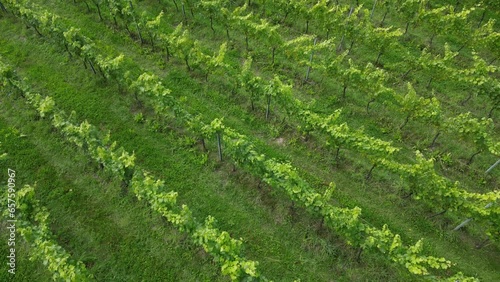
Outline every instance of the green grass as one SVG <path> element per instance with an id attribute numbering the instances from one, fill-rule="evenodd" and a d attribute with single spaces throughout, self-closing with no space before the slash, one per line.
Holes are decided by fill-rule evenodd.
<path id="1" fill-rule="evenodd" d="M 9 16 L 0 20 L 2 34 L 0 54 L 37 88 L 54 97 L 58 105 L 67 111 L 76 110 L 79 120 L 86 119 L 105 130 L 111 130 L 112 137 L 129 151 L 135 151 L 140 165 L 152 171 L 180 194 L 179 201 L 188 204 L 199 219 L 211 214 L 219 220 L 219 227 L 230 232 L 234 238 L 244 238 L 247 258 L 258 260 L 263 274 L 277 281 L 289 281 L 299 277 L 304 281 L 408 281 L 409 277 L 386 265 L 379 256 L 367 254 L 360 265 L 353 260 L 354 252 L 330 233 L 317 227 L 318 221 L 302 213 L 291 211 L 289 201 L 281 194 L 267 189 L 257 190 L 257 180 L 240 171 L 232 172 L 231 164 L 218 165 L 212 157 L 206 165 L 202 164 L 202 152 L 171 123 L 161 132 L 156 132 L 146 125 L 133 124 L 133 116 L 140 110 L 133 98 L 119 93 L 115 86 L 103 82 L 82 67 L 81 62 L 70 62 L 60 47 L 37 36 Z M 9 155 L 8 166 L 13 164 L 30 173 L 21 179 L 27 183 L 38 182 L 41 192 L 39 196 L 48 207 L 53 221 L 53 231 L 60 236 L 59 242 L 79 259 L 85 262 L 100 280 L 134 281 L 147 278 L 154 280 L 224 280 L 205 254 L 191 245 L 156 216 L 150 214 L 148 207 L 128 197 L 120 197 L 118 183 L 99 173 L 89 159 L 73 148 L 67 148 L 67 144 L 42 121 L 33 121 L 34 115 L 22 102 L 2 95 L 1 117 L 6 128 L 13 127 L 28 135 L 23 146 L 2 140 Z M 224 76 L 211 78 L 207 84 L 201 78 L 187 74 L 181 62 L 174 62 L 164 70 L 158 56 L 134 44 L 122 33 L 114 32 L 97 21 L 96 14 L 84 15 L 74 6 L 50 2 L 50 10 L 71 18 L 73 24 L 111 50 L 119 50 L 142 66 L 162 76 L 175 95 L 187 98 L 186 107 L 209 118 L 224 116 L 227 124 L 262 141 L 260 146 L 267 155 L 289 158 L 315 184 L 335 181 L 337 185 L 336 200 L 346 206 L 362 206 L 365 220 L 376 226 L 386 223 L 408 242 L 425 237 L 428 251 L 458 263 L 453 269 L 493 282 L 498 276 L 498 251 L 492 246 L 475 251 L 472 246 L 483 238 L 465 233 L 454 233 L 449 231 L 453 224 L 448 217 L 425 220 L 431 213 L 421 203 L 401 198 L 398 192 L 402 184 L 393 176 L 377 170 L 373 181 L 365 182 L 363 177 L 369 165 L 355 154 L 343 151 L 341 164 L 337 167 L 332 164 L 333 154 L 313 140 L 304 143 L 294 129 L 280 126 L 277 122 L 267 125 L 262 114 L 249 113 L 247 101 L 239 97 L 221 94 L 214 90 L 225 89 Z M 375 103 L 371 112 L 381 113 L 374 116 L 364 116 L 363 98 L 354 93 L 342 106 L 346 109 L 348 122 L 355 127 L 364 125 L 369 133 L 388 141 L 397 135 L 392 129 L 401 120 L 383 115 L 384 106 Z M 450 178 L 463 180 L 468 188 L 474 187 L 483 178 L 478 169 L 494 159 L 479 155 L 472 172 L 461 178 L 456 164 L 447 169 Z M 423 126 L 409 124 L 399 145 L 411 140 L 408 148 L 414 147 L 427 129 Z M 201 34 L 212 34 L 207 26 L 192 24 L 200 31 L 195 36 L 216 47 L 218 41 Z M 301 89 L 304 97 L 319 89 L 325 94 L 338 87 L 333 83 L 323 89 L 309 86 Z M 478 189 L 484 190 L 498 182 L 497 173 Z M 37 270 L 33 277 L 44 269 L 31 262 L 30 267 Z M 277 136 L 284 138 L 284 146 L 275 143 Z M 466 145 L 453 143 L 459 153 Z M 389 130 L 389 134 L 382 134 L 381 124 Z M 240 47 L 243 39 L 234 36 Z M 453 136 L 442 136 L 440 140 L 448 140 Z M 234 49 L 235 61 L 240 51 Z M 473 225 L 471 234 L 479 233 Z M 39 162 L 30 166 L 31 158 Z M 33 150 L 29 155 L 23 151 Z"/>
<path id="2" fill-rule="evenodd" d="M 64 143 L 62 138 L 51 132 L 50 125 L 43 121 L 33 121 L 34 113 L 19 100 L 11 101 L 2 97 L 2 112 L 7 116 L 6 121 L 2 120 L 2 142 L 9 155 L 8 159 L 1 167 L 3 173 L 7 166 L 16 170 L 18 185 L 31 184 L 36 183 L 37 196 L 49 210 L 52 230 L 57 237 L 57 241 L 76 258 L 85 262 L 99 281 L 120 280 L 136 281 L 148 276 L 159 281 L 162 277 L 173 281 L 178 277 L 185 280 L 192 280 L 193 276 L 203 280 L 217 280 L 217 267 L 210 263 L 210 259 L 188 244 L 181 244 L 182 236 L 156 216 L 151 214 L 148 207 L 130 197 L 122 198 L 119 183 L 111 181 L 104 175 L 100 175 L 95 165 L 90 164 L 87 157 Z M 40 271 L 40 266 L 24 263 L 27 254 L 20 251 L 18 267 L 20 271 L 16 278 L 28 277 L 24 281 L 49 281 L 47 273 Z M 197 271 L 184 272 L 185 266 Z M 1 272 L 7 273 L 4 265 Z M 20 134 L 27 135 L 20 138 Z M 17 112 L 17 115 L 8 117 Z M 17 242 L 22 242 L 20 237 Z"/>
<path id="3" fill-rule="evenodd" d="M 19 73 L 30 77 L 30 82 L 42 89 L 46 87 L 51 90 L 43 92 L 52 95 L 59 106 L 67 111 L 75 110 L 79 120 L 87 119 L 92 123 L 111 130 L 113 138 L 130 151 L 136 151 L 139 163 L 166 181 L 169 186 L 180 193 L 179 201 L 189 204 L 200 219 L 210 213 L 220 220 L 220 228 L 227 230 L 236 238 L 244 237 L 250 259 L 257 255 L 262 264 L 262 271 L 271 278 L 289 280 L 300 277 L 305 281 L 328 280 L 332 266 L 337 259 L 350 261 L 350 251 L 341 243 L 311 232 L 312 219 L 307 218 L 296 220 L 292 223 L 288 215 L 288 202 L 278 201 L 255 190 L 256 182 L 244 175 L 233 176 L 227 173 L 232 169 L 226 166 L 223 171 L 213 171 L 213 165 L 207 167 L 199 163 L 200 153 L 189 149 L 192 143 L 187 143 L 174 132 L 159 133 L 151 132 L 144 126 L 131 123 L 133 115 L 129 108 L 133 102 L 110 95 L 114 88 L 104 89 L 99 81 L 89 79 L 92 74 L 83 72 L 80 64 L 67 64 L 64 69 L 53 68 L 66 60 L 66 56 L 56 51 L 50 43 L 41 44 L 33 37 L 24 48 L 37 51 L 26 53 L 23 58 L 16 52 L 19 42 L 5 42 L 3 57 L 22 60 L 26 65 L 18 65 Z M 151 230 L 151 226 L 133 226 L 135 222 L 148 221 L 144 219 L 129 219 L 118 214 L 133 216 L 140 210 L 143 217 L 150 217 L 149 207 L 139 204 L 135 204 L 137 210 L 131 208 L 132 200 L 120 199 L 120 188 L 105 175 L 98 176 L 97 183 L 87 183 L 83 180 L 86 176 L 93 179 L 97 167 L 80 154 L 77 160 L 69 156 L 50 155 L 52 151 L 59 152 L 68 145 L 61 140 L 56 140 L 60 143 L 51 147 L 41 143 L 44 152 L 36 152 L 32 155 L 46 155 L 63 170 L 50 173 L 51 178 L 65 177 L 81 182 L 78 188 L 70 188 L 66 185 L 42 184 L 39 176 L 31 174 L 26 182 L 38 181 L 42 191 L 40 196 L 49 209 L 55 221 L 54 232 L 61 234 L 63 242 L 74 242 L 73 247 L 62 245 L 72 252 L 89 254 L 81 260 L 92 265 L 92 271 L 100 281 L 116 275 L 116 279 L 134 281 L 141 277 L 165 277 L 179 277 L 183 280 L 217 280 L 217 267 L 209 263 L 210 259 L 195 249 L 191 255 L 155 253 L 150 260 L 131 254 L 144 246 L 148 251 L 162 248 L 148 246 L 146 242 L 150 241 L 163 244 L 163 240 L 159 241 L 123 230 Z M 130 269 L 131 260 L 141 262 L 142 267 L 153 270 L 159 268 L 150 261 L 162 257 L 176 259 L 180 255 L 210 266 L 212 277 L 196 272 L 185 278 L 179 274 L 169 275 L 170 267 L 155 275 L 135 269 Z M 30 117 L 24 119 L 16 114 L 8 122 L 30 137 L 42 140 L 57 137 L 43 121 L 33 121 L 35 115 L 19 100 L 2 96 L 3 114 L 9 116 L 9 107 L 21 107 Z M 349 270 L 344 270 L 342 265 L 337 266 L 347 281 L 358 274 L 357 268 L 379 269 L 381 263 L 371 263 L 367 266 L 349 265 Z M 87 197 L 63 200 L 53 190 L 56 186 L 60 189 L 84 190 Z M 74 218 L 65 219 L 66 208 L 72 208 L 76 218 L 82 217 L 82 212 L 92 219 L 88 224 L 77 224 Z M 180 261 L 172 268 L 178 271 L 201 268 Z M 90 172 L 83 172 L 69 165 L 90 165 Z M 18 171 L 36 171 L 36 167 L 47 167 L 47 164 L 33 167 L 20 167 Z M 31 159 L 10 154 L 9 161 Z M 74 82 L 63 78 L 75 70 Z M 104 217 L 111 217 L 114 223 L 106 226 Z M 378 274 L 380 281 L 385 279 L 391 272 Z M 153 238 L 164 238 L 165 234 L 147 234 Z M 96 252 L 102 243 L 110 247 Z M 176 235 L 177 243 L 182 245 L 182 237 Z M 101 200 L 107 191 L 115 191 Z M 161 259 L 157 264 L 170 265 Z M 123 227 L 113 232 L 116 228 L 109 225 L 115 225 Z M 5 29 L 20 27 L 4 25 Z M 94 225 L 104 225 L 98 231 Z M 14 149 L 5 146 L 9 153 Z M 126 242 L 122 247 L 117 241 Z M 81 207 L 93 207 L 89 211 Z M 97 218 L 90 217 L 95 211 Z M 115 99 L 108 103 L 105 99 Z"/>
<path id="4" fill-rule="evenodd" d="M 496 186 L 496 182 L 489 182 L 485 185 L 477 185 L 484 180 L 480 178 L 471 179 L 469 175 L 478 175 L 496 160 L 495 156 L 485 153 L 478 155 L 485 161 L 477 161 L 467 168 L 465 163 L 475 149 L 470 139 L 458 143 L 453 141 L 451 145 L 446 141 L 455 136 L 445 134 L 438 139 L 439 147 L 432 149 L 427 148 L 435 134 L 435 129 L 421 122 L 410 122 L 402 132 L 398 128 L 402 123 L 405 117 L 392 106 L 384 105 L 380 99 L 373 104 L 370 114 L 366 114 L 365 107 L 368 99 L 356 91 L 349 90 L 346 101 L 336 98 L 334 93 L 339 93 L 338 83 L 334 79 L 326 79 L 313 71 L 312 76 L 313 84 L 301 88 L 295 94 L 302 99 L 309 100 L 313 97 L 318 101 L 314 108 L 321 112 L 328 113 L 337 108 L 342 107 L 348 123 L 354 128 L 364 127 L 367 133 L 386 140 L 393 140 L 397 146 L 402 147 L 406 157 L 414 156 L 414 150 L 418 149 L 428 157 L 451 153 L 453 170 L 447 172 L 447 176 L 465 183 L 465 187 L 474 191 L 484 191 Z M 488 109 L 483 106 L 489 103 L 489 98 L 483 97 L 476 97 L 467 104 L 466 108 L 459 106 L 458 102 L 468 95 L 468 91 L 459 90 L 451 83 L 444 82 L 434 83 L 436 96 L 440 99 L 445 116 L 451 117 L 466 111 L 472 111 L 474 116 L 483 117 L 487 115 Z M 219 44 L 226 40 L 222 28 L 216 25 L 216 34 L 207 33 L 207 16 L 196 13 L 194 18 L 189 20 L 189 29 L 197 38 L 203 42 L 203 46 L 210 46 L 213 51 L 217 50 Z M 298 82 L 296 74 L 302 78 L 305 68 L 297 69 L 292 62 L 283 62 L 276 71 Z M 233 41 L 230 45 L 235 47 L 229 54 L 233 63 L 237 63 L 244 56 L 244 39 L 235 33 Z M 265 48 L 255 48 L 251 54 L 257 58 L 255 63 L 266 76 L 271 72 L 266 63 L 269 55 Z M 373 60 L 373 51 L 360 45 L 353 52 L 352 58 L 362 64 Z M 418 92 L 427 97 L 431 95 L 431 90 L 425 88 L 428 78 L 417 72 L 417 77 L 410 76 L 409 80 L 413 81 Z M 410 49 L 413 54 L 418 54 L 419 40 L 424 42 L 425 34 L 410 34 L 412 39 L 407 43 L 402 42 L 404 47 Z M 388 51 L 382 58 L 388 66 L 401 60 L 401 54 L 400 50 Z M 212 88 L 221 89 L 220 93 L 225 93 L 224 86 L 226 78 L 222 75 L 221 79 L 209 82 Z M 283 26 L 284 33 L 300 34 L 301 20 L 297 20 L 296 28 Z M 179 13 L 168 13 L 167 23 L 177 24 L 182 18 Z M 394 78 L 395 87 L 403 92 L 407 90 L 405 82 Z M 443 40 L 438 36 L 435 41 L 435 46 L 443 45 Z M 162 9 L 170 12 L 173 7 L 157 7 L 156 12 Z M 248 102 L 240 101 L 240 106 L 247 108 Z M 492 136 L 498 136 L 498 124 L 496 126 Z M 157 6 L 156 2 L 152 1 L 147 7 Z M 470 174 L 463 174 L 464 170 L 470 171 Z M 258 111 L 263 112 L 261 104 Z M 262 114 L 257 115 L 262 121 Z M 434 50 L 436 54 L 442 50 Z M 403 24 L 396 22 L 396 26 Z M 393 73 L 394 77 L 400 73 Z"/>

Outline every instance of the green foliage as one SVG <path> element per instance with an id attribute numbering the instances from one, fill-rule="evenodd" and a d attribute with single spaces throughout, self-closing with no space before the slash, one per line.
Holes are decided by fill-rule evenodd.
<path id="1" fill-rule="evenodd" d="M 391 88 L 384 86 L 387 84 L 388 78 L 387 73 L 381 69 L 376 67 L 372 64 L 368 63 L 362 71 L 361 81 L 358 86 L 364 93 L 367 93 L 370 98 L 369 104 L 374 101 L 380 97 L 385 101 L 391 100 L 392 98 L 397 97 L 395 91 Z M 367 112 L 368 110 L 369 103 L 367 107 Z"/>
<path id="2" fill-rule="evenodd" d="M 458 81 L 465 83 L 465 86 L 471 89 L 477 95 L 485 95 L 489 97 L 492 102 L 494 106 L 500 104 L 500 81 L 493 76 L 498 72 L 498 68 L 494 65 L 489 64 L 482 58 L 481 58 L 477 52 L 473 51 L 472 53 L 473 63 L 471 68 L 458 70 L 456 76 Z"/>
<path id="3" fill-rule="evenodd" d="M 52 98 L 48 97 L 46 97 L 40 102 L 38 110 L 42 118 L 45 117 L 46 114 L 50 114 L 53 111 L 55 103 Z"/>
<path id="4" fill-rule="evenodd" d="M 407 26 L 414 23 L 418 22 L 418 21 L 423 10 L 424 1 L 420 0 L 396 0 L 395 2 L 396 11 L 403 19 L 406 22 Z"/>
<path id="5" fill-rule="evenodd" d="M 308 128 L 318 130 L 328 135 L 329 139 L 327 144 L 335 147 L 336 148 L 341 147 L 358 151 L 373 157 L 390 155 L 398 151 L 399 149 L 391 145 L 391 143 L 365 135 L 361 130 L 353 131 L 345 122 L 341 124 L 338 120 L 342 111 L 338 110 L 326 118 L 310 111 L 305 111 L 299 112 L 299 116 L 304 122 L 308 124 Z"/>
<path id="6" fill-rule="evenodd" d="M 471 41 L 474 47 L 478 49 L 482 48 L 486 48 L 490 50 L 494 54 L 498 54 L 500 47 L 499 41 L 500 37 L 500 32 L 495 30 L 495 26 L 496 22 L 495 19 L 491 19 L 479 28 L 474 30 L 474 34 L 472 35 L 472 39 Z"/>
<path id="7" fill-rule="evenodd" d="M 227 43 L 223 43 L 220 47 L 217 56 L 216 54 L 212 55 L 208 55 L 203 52 L 199 42 L 195 41 L 193 48 L 194 65 L 202 69 L 206 76 L 206 80 L 208 80 L 208 75 L 215 72 L 217 70 L 226 68 L 227 66 L 225 62 L 225 58 L 227 50 Z"/>
<path id="8" fill-rule="evenodd" d="M 150 41 L 153 48 L 154 49 L 156 39 L 158 38 L 161 33 L 160 28 L 161 19 L 164 14 L 162 10 L 154 19 L 148 20 L 144 13 L 141 17 L 140 16 L 141 20 L 145 20 L 145 23 L 142 23 L 142 27 L 145 28 L 146 32 L 148 33 L 150 37 Z"/>
<path id="9" fill-rule="evenodd" d="M 182 232 L 188 233 L 196 244 L 202 246 L 221 266 L 221 272 L 236 281 L 247 280 L 266 281 L 257 270 L 257 262 L 245 259 L 240 255 L 242 241 L 231 238 L 227 232 L 219 230 L 213 227 L 214 219 L 209 216 L 204 224 L 200 224 L 193 216 L 191 211 L 186 205 L 176 206 L 177 192 L 165 192 L 165 183 L 161 180 L 156 180 L 147 173 L 135 165 L 135 155 L 127 152 L 123 147 L 117 148 L 117 142 L 111 142 L 109 134 L 103 137 L 96 127 L 85 121 L 78 125 L 68 120 L 63 112 L 58 110 L 50 97 L 41 98 L 41 94 L 32 94 L 28 92 L 24 93 L 36 109 L 47 100 L 52 101 L 52 124 L 72 143 L 83 149 L 96 161 L 101 164 L 111 173 L 130 186 L 132 190 L 139 200 L 146 200 L 153 210 L 157 211 Z M 81 266 L 65 268 L 65 263 L 69 256 L 65 254 L 59 255 L 63 250 L 50 243 L 45 243 L 37 248 L 42 248 L 45 256 L 57 256 L 53 259 L 49 257 L 49 270 L 54 271 L 54 279 L 61 278 L 70 281 L 87 281 L 88 279 L 81 280 L 78 275 L 82 274 L 87 275 L 82 270 L 78 270 Z M 165 96 L 169 93 L 161 84 L 155 76 L 144 73 L 134 82 L 130 82 L 130 87 L 143 93 L 154 92 L 154 94 L 148 94 L 157 99 Z M 222 132 L 225 128 L 221 120 L 215 119 L 211 124 L 210 132 Z M 35 215 L 34 220 L 44 222 L 49 214 L 42 213 Z M 19 191 L 19 195 L 32 195 L 28 192 Z M 20 210 L 21 215 L 28 210 Z M 34 253 L 35 257 L 42 253 Z M 43 107 L 43 113 L 48 113 Z M 30 98 L 35 95 L 36 99 Z M 195 128 L 203 128 L 199 126 Z"/>
<path id="10" fill-rule="evenodd" d="M 366 39 L 370 45 L 374 47 L 375 49 L 379 51 L 379 56 L 389 49 L 393 50 L 399 47 L 398 38 L 402 36 L 403 32 L 399 29 L 394 29 L 392 26 L 384 28 L 382 27 L 375 28 L 371 31 L 367 32 L 368 39 Z M 369 29 L 372 25 L 368 25 Z"/>
<path id="11" fill-rule="evenodd" d="M 7 158 L 7 153 L 2 153 L 3 149 L 2 148 L 1 141 L 0 144 L 0 161 L 6 160 Z"/>
<path id="12" fill-rule="evenodd" d="M 120 83 L 123 83 L 120 81 L 124 78 L 124 74 L 122 73 L 123 69 L 124 60 L 124 56 L 125 55 L 121 54 L 120 55 L 114 58 L 108 57 L 105 59 L 101 57 L 103 56 L 98 55 L 96 61 L 104 75 L 107 79 L 112 79 L 116 80 Z"/>
<path id="13" fill-rule="evenodd" d="M 13 69 L 9 66 L 2 63 L 0 63 L 0 71 L 1 85 L 5 87 L 13 84 L 13 82 L 17 77 Z"/>
<path id="14" fill-rule="evenodd" d="M 152 79 L 145 79 L 146 82 L 141 81 L 136 83 L 135 87 L 141 94 L 150 95 L 150 93 L 166 93 L 161 95 L 155 94 L 150 96 L 156 98 L 152 100 L 158 101 L 160 96 L 167 97 L 169 93 L 158 90 L 162 88 L 159 79 L 155 77 L 148 77 Z M 361 143 L 370 140 L 370 136 L 363 135 L 361 131 L 351 132 L 346 124 L 343 126 L 339 126 L 338 132 L 342 133 L 340 138 L 345 138 L 347 143 L 345 144 L 351 144 L 352 148 L 357 148 L 355 147 L 363 148 L 367 146 Z M 308 194 L 308 197 L 301 198 L 301 191 L 303 191 L 300 185 L 295 184 L 289 187 L 292 194 L 297 194 L 298 199 L 306 204 L 306 206 L 310 207 L 317 212 L 322 205 L 321 200 L 316 194 Z M 347 224 L 343 222 L 335 221 L 339 224 L 336 228 L 345 228 L 342 226 L 351 226 L 347 229 L 352 231 L 345 231 L 349 238 L 355 237 L 356 232 L 360 233 L 356 228 L 356 221 L 360 212 L 354 210 L 346 212 L 347 216 L 349 223 Z M 277 173 L 277 175 L 291 175 L 293 180 L 297 180 L 296 173 L 294 172 L 293 167 L 281 164 L 268 163 L 270 170 Z M 183 208 L 181 214 L 176 219 L 175 223 L 181 226 L 190 218 L 189 209 Z M 353 69 L 354 78 L 349 77 L 349 72 L 347 76 L 356 83 L 361 85 L 363 83 L 357 81 L 361 81 L 366 77 L 367 77 L 372 69 L 368 68 L 367 76 Z M 183 122 L 190 122 L 192 126 L 190 128 L 195 131 L 201 130 L 199 128 L 204 128 L 201 119 L 197 120 L 189 118 L 185 118 Z M 424 263 L 424 260 L 421 261 L 417 260 L 408 265 L 412 266 L 409 272 L 423 274 L 425 273 L 424 268 L 420 267 L 418 263 Z M 270 94 L 266 96 L 272 96 L 277 93 L 276 87 L 274 86 L 279 84 L 275 82 L 275 85 L 272 84 L 265 85 L 262 90 L 263 93 Z M 246 149 L 241 151 L 244 157 L 240 157 L 240 163 L 243 163 L 247 157 L 253 156 L 252 150 L 247 150 L 249 146 L 246 142 L 242 142 L 239 144 L 244 144 Z M 206 128 L 211 129 L 215 129 L 215 131 L 223 131 L 227 136 L 230 129 L 222 125 L 222 121 L 218 125 L 214 124 Z M 235 264 L 231 263 L 223 266 L 223 272 L 227 273 L 233 277 L 231 273 L 235 273 L 234 268 Z M 189 55 L 195 54 L 200 55 L 199 50 L 199 45 L 194 41 L 192 49 L 191 47 Z M 442 266 L 433 259 L 425 261 L 432 267 L 438 268 Z M 391 241 L 390 250 L 396 250 L 399 245 L 397 238 Z M 415 248 L 415 250 L 411 249 L 408 254 L 414 254 L 421 251 L 421 248 Z M 389 151 L 386 149 L 382 149 L 382 154 L 391 153 L 398 150 L 397 149 Z M 414 97 L 417 96 L 412 94 L 414 99 L 410 99 L 411 94 L 408 98 L 408 101 L 420 101 Z M 254 162 L 262 162 L 258 155 L 256 158 L 252 158 Z M 379 147 L 383 147 L 384 143 L 375 141 L 371 143 L 378 143 Z M 378 80 L 381 76 L 373 74 L 374 80 Z M 301 104 L 293 102 L 291 108 Z M 251 264 L 243 268 L 247 269 L 252 269 Z M 309 117 L 311 112 L 302 115 L 308 117 Z M 358 242 L 355 244 L 360 244 L 358 240 L 352 240 L 352 242 Z M 235 154 L 240 154 L 238 150 L 234 150 Z M 253 77 L 249 77 L 248 81 L 252 81 Z M 168 105 L 176 106 L 174 102 Z M 325 122 L 318 122 L 321 126 Z M 89 52 L 88 52 L 83 55 L 89 56 Z M 164 107 L 158 107 L 158 109 L 164 109 Z M 414 259 L 410 255 L 408 259 Z M 202 58 L 208 58 L 203 56 L 198 56 Z M 382 246 L 384 244 L 377 244 L 378 249 L 378 245 Z M 384 231 L 382 233 L 390 234 Z M 386 247 L 382 248 L 386 251 Z M 285 100 L 290 102 L 290 99 Z M 186 58 L 186 65 L 188 61 Z M 380 83 L 374 82 L 378 85 Z M 338 131 L 331 131 L 336 133 Z M 239 148 L 239 145 L 235 147 Z M 389 146 L 385 147 L 389 149 Z M 367 149 L 369 152 L 371 149 Z M 328 121 L 327 124 L 331 121 Z"/>
<path id="15" fill-rule="evenodd" d="M 241 251 L 242 241 L 230 237 L 229 232 L 221 231 L 214 227 L 215 220 L 212 216 L 208 216 L 203 224 L 198 223 L 187 206 L 183 204 L 181 208 L 176 206 L 177 193 L 172 191 L 170 192 L 163 192 L 166 188 L 164 182 L 160 180 L 155 180 L 146 172 L 142 172 L 136 171 L 132 180 L 132 188 L 139 200 L 145 200 L 150 203 L 152 209 L 158 212 L 181 231 L 189 234 L 196 245 L 202 246 L 207 253 L 213 256 L 216 261 L 221 265 L 222 274 L 228 276 L 234 281 L 239 281 L 243 279 L 253 278 L 258 279 L 260 275 L 256 268 L 259 263 L 247 260 L 241 257 Z M 265 278 L 260 279 L 265 281 Z"/>
<path id="16" fill-rule="evenodd" d="M 254 75 L 251 68 L 253 60 L 250 56 L 245 61 L 241 70 L 237 77 L 238 83 L 247 93 L 250 97 L 252 103 L 262 96 L 264 91 L 263 87 L 264 83 L 263 80 L 260 76 Z"/>
<path id="17" fill-rule="evenodd" d="M 29 259 L 42 261 L 51 273 L 54 280 L 63 281 L 94 281 L 93 275 L 89 273 L 84 264 L 80 261 L 73 260 L 67 251 L 57 244 L 54 237 L 49 228 L 49 213 L 45 207 L 41 206 L 38 200 L 36 200 L 34 187 L 26 185 L 16 192 L 17 209 L 16 228 L 17 232 L 25 239 L 30 246 Z M 4 212 L 4 217 L 8 214 Z"/>
<path id="18" fill-rule="evenodd" d="M 187 67 L 189 71 L 190 69 L 189 61 L 193 54 L 195 43 L 195 41 L 191 38 L 189 30 L 185 29 L 180 35 L 175 37 L 172 41 L 172 47 L 176 55 L 183 59 L 186 64 L 186 68 Z"/>
<path id="19" fill-rule="evenodd" d="M 313 52 L 317 52 L 324 51 L 328 53 L 333 52 L 333 39 L 322 41 L 318 44 L 314 44 L 314 36 L 310 35 L 302 35 L 291 40 L 286 41 L 284 44 L 285 49 L 284 53 L 288 59 L 293 60 L 297 62 L 302 66 L 310 66 L 316 68 L 322 68 L 324 62 L 310 62 L 310 56 Z"/>
<path id="20" fill-rule="evenodd" d="M 305 180 L 301 178 L 298 172 L 290 163 L 277 161 L 257 152 L 254 145 L 244 136 L 225 126 L 224 130 L 225 142 L 225 153 L 230 157 L 240 166 L 248 170 L 262 179 L 266 183 L 273 187 L 281 189 L 289 196 L 292 201 L 302 206 L 311 214 L 322 217 L 326 225 L 345 239 L 348 243 L 358 247 L 377 250 L 385 255 L 389 256 L 392 260 L 406 267 L 411 273 L 419 275 L 429 275 L 426 265 L 432 268 L 441 269 L 448 269 L 452 265 L 444 259 L 421 255 L 422 249 L 420 240 L 415 246 L 408 247 L 402 244 L 399 235 L 395 235 L 385 226 L 380 230 L 362 223 L 360 218 L 361 209 L 357 207 L 351 209 L 347 208 L 338 208 L 329 203 L 330 198 L 335 188 L 335 184 L 331 183 L 323 195 L 315 192 Z M 213 124 L 219 128 L 221 124 Z"/>
<path id="21" fill-rule="evenodd" d="M 470 117 L 470 112 L 468 112 L 449 119 L 445 122 L 445 128 L 450 131 L 458 133 L 462 137 L 473 141 L 477 149 L 481 151 L 486 150 L 490 151 L 493 155 L 500 156 L 500 142 L 493 139 L 491 133 L 493 130 L 493 120 L 485 118 L 479 119 Z"/>
<path id="22" fill-rule="evenodd" d="M 487 204 L 497 202 L 500 198 L 500 191 L 495 191 L 482 194 L 469 192 L 461 188 L 458 182 L 453 182 L 437 174 L 434 168 L 434 159 L 426 159 L 421 152 L 416 151 L 416 164 L 401 164 L 385 159 L 379 159 L 379 164 L 389 170 L 400 175 L 404 179 L 409 182 L 409 186 L 410 192 L 414 194 L 414 198 L 421 200 L 436 210 L 441 210 L 460 211 L 461 215 L 481 221 L 490 224 L 498 224 L 498 214 L 500 210 L 496 208 L 487 208 Z"/>
<path id="23" fill-rule="evenodd" d="M 399 100 L 400 106 L 400 111 L 407 114 L 406 120 L 402 127 L 411 119 L 420 119 L 427 123 L 436 124 L 437 120 L 441 119 L 441 110 L 440 105 L 438 100 L 434 97 L 427 99 L 423 97 L 417 95 L 415 90 L 412 85 L 408 82 L 407 87 L 408 90 L 406 95 Z"/>

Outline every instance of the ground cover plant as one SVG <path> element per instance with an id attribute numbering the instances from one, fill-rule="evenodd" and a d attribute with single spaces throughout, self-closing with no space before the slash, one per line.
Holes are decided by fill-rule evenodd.
<path id="1" fill-rule="evenodd" d="M 16 187 L 34 184 L 36 202 L 47 208 L 50 237 L 96 280 L 209 281 L 245 280 L 302 281 L 415 281 L 425 280 L 494 281 L 498 279 L 500 214 L 498 184 L 499 168 L 493 166 L 500 156 L 498 121 L 499 92 L 498 71 L 498 7 L 495 2 L 451 1 L 213 1 L 4 1 L 1 6 L 2 114 L 2 180 L 7 188 L 9 168 L 16 171 Z M 57 276 L 53 266 L 45 269 L 43 260 L 28 261 L 38 247 L 18 237 L 17 276 L 2 271 L 4 279 L 47 280 Z"/>

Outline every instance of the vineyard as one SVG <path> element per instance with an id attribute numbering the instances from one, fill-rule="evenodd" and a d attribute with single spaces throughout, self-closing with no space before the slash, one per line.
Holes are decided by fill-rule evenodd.
<path id="1" fill-rule="evenodd" d="M 500 281 L 500 3 L 496 1 L 447 0 L 291 1 L 165 0 L 0 0 L 0 171 L 2 224 L 2 281 Z"/>

